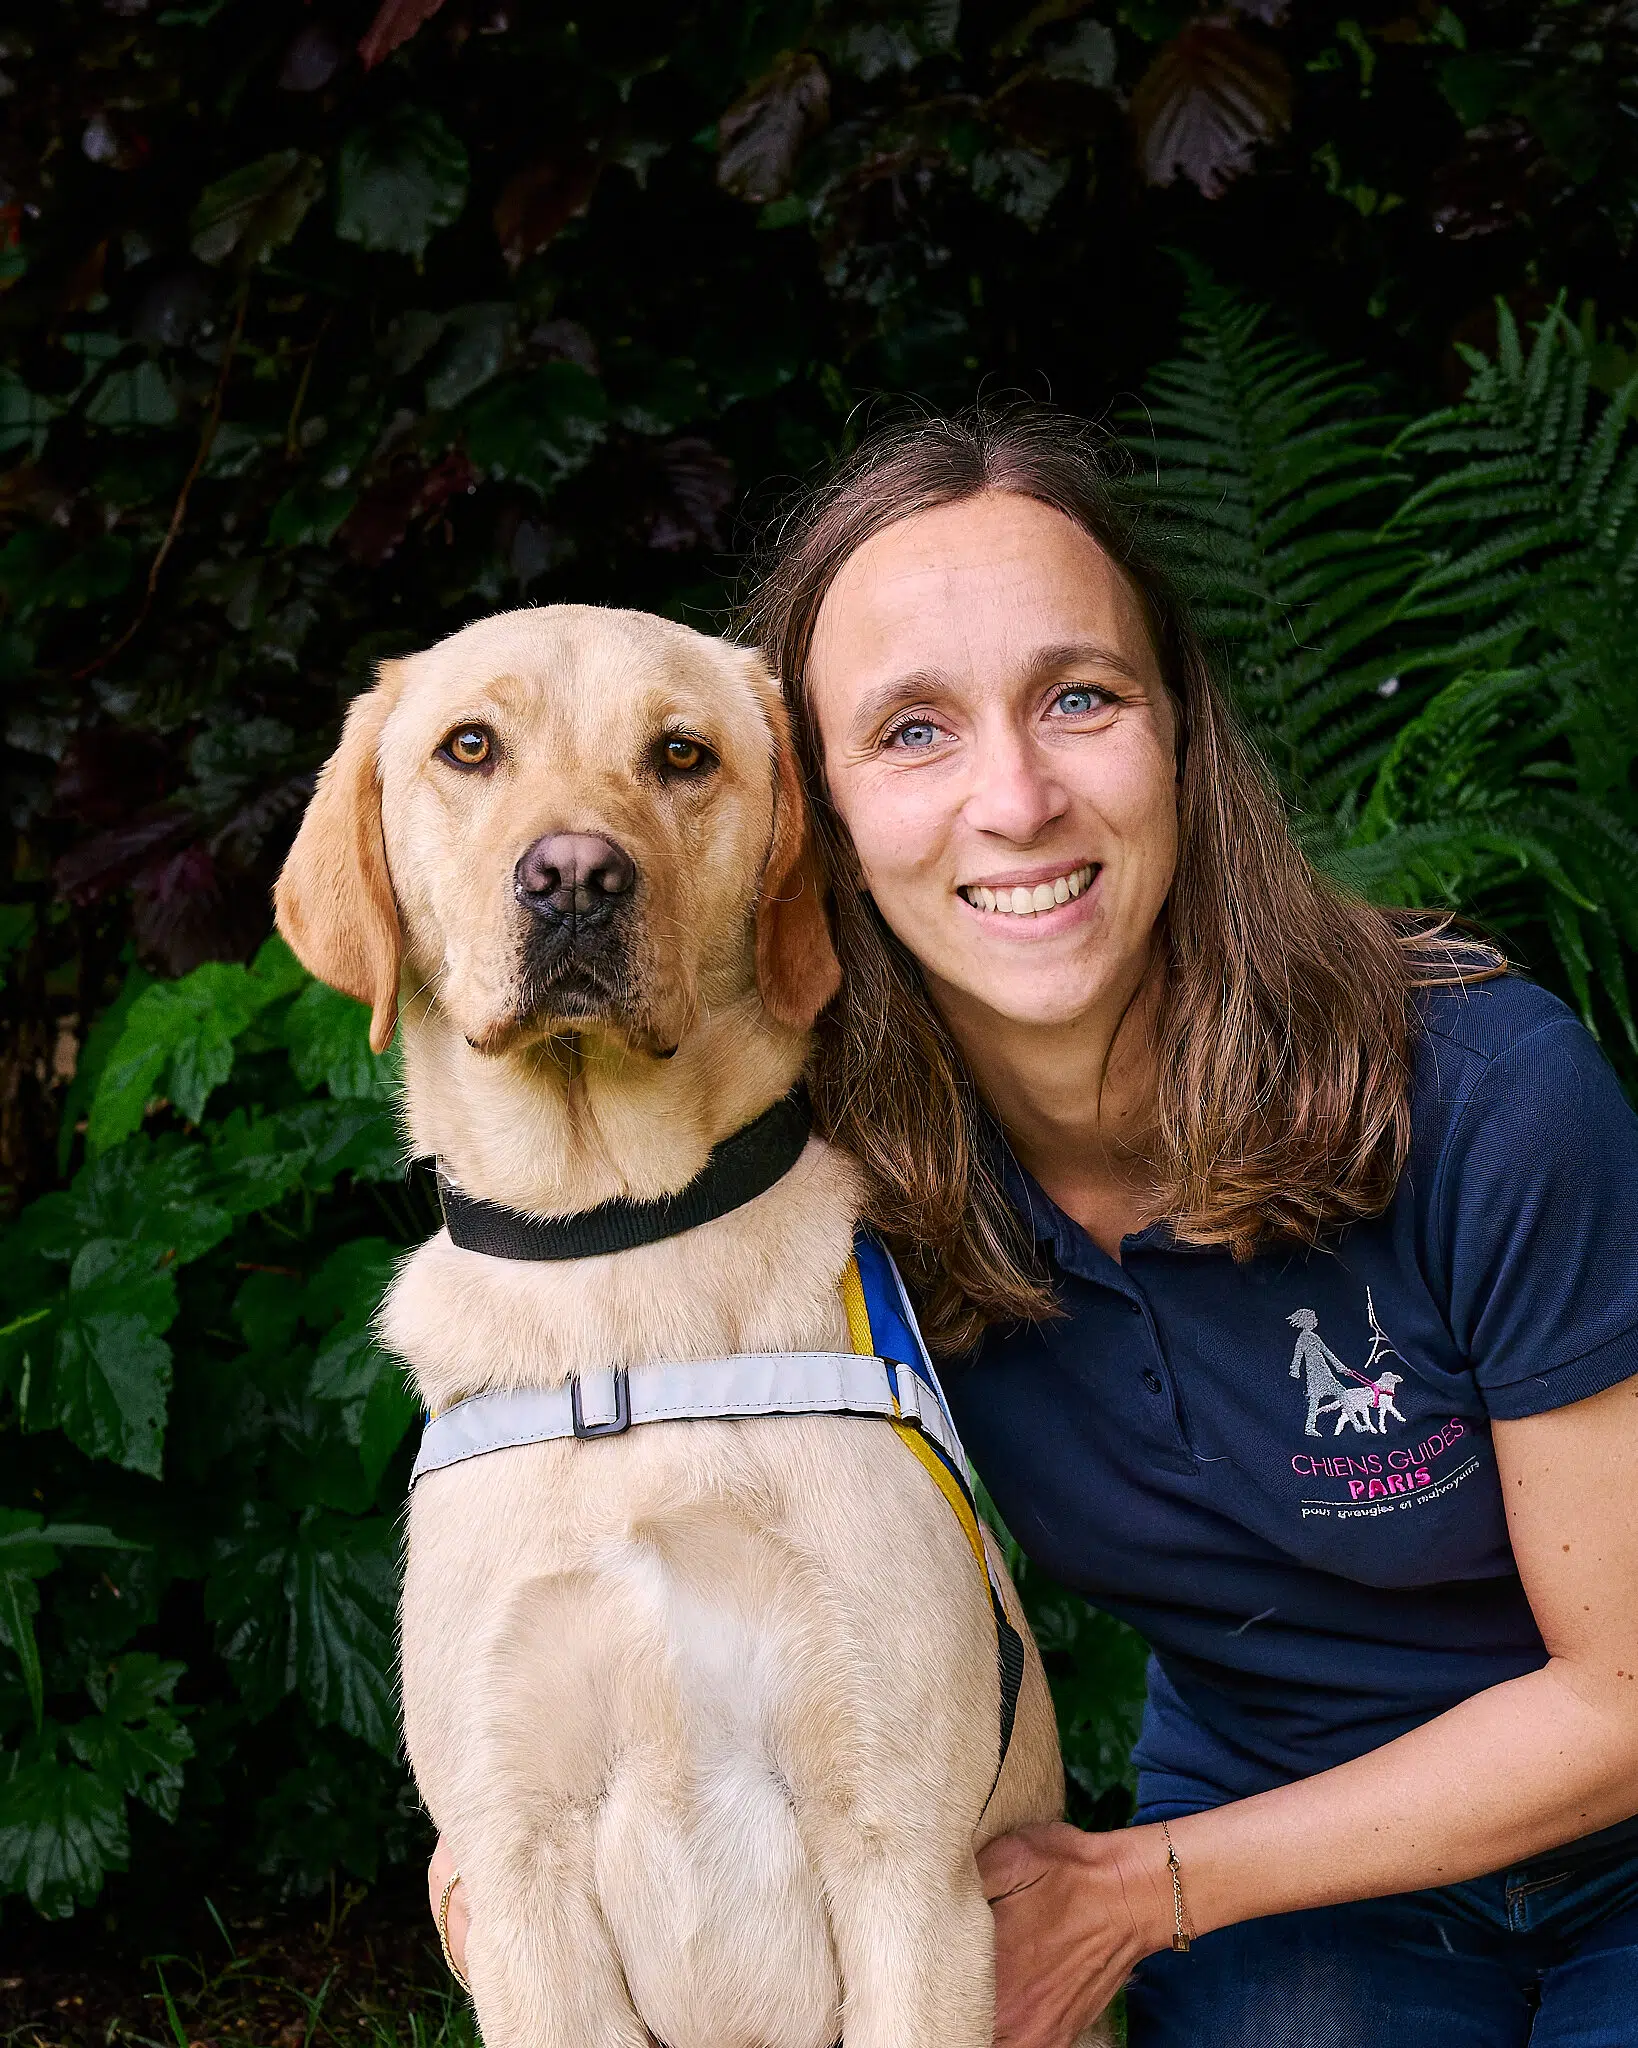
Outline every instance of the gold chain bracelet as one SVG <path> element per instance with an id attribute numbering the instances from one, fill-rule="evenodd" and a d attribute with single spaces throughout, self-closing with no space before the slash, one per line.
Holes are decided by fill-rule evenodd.
<path id="1" fill-rule="evenodd" d="M 1191 1938 L 1186 1926 L 1180 1865 L 1171 1839 L 1168 1822 L 1162 1820 L 1161 1825 L 1167 1851 L 1167 1862 L 1173 1890 L 1175 1923 L 1171 1946 L 1174 1951 L 1187 1952 L 1191 1945 Z"/>
<path id="2" fill-rule="evenodd" d="M 465 1992 L 471 1995 L 471 1986 L 467 1977 L 456 1961 L 450 1945 L 448 1930 L 448 1917 L 450 1902 L 454 1889 L 462 1880 L 458 1869 L 449 1879 L 442 1890 L 437 1917 L 437 1930 L 444 1960 L 450 1972 Z"/>

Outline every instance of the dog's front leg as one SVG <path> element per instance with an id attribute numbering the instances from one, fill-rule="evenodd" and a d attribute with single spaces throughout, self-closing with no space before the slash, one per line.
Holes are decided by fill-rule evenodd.
<path id="1" fill-rule="evenodd" d="M 993 1919 L 969 1847 L 941 1872 L 919 1861 L 926 1844 L 904 1843 L 889 1853 L 868 1850 L 842 1873 L 829 1873 L 827 1883 L 834 1945 L 843 1987 L 843 2048 L 991 2048 L 994 2026 Z"/>
<path id="2" fill-rule="evenodd" d="M 913 1866 L 892 1856 L 874 1865 L 854 1866 L 831 1891 L 832 1933 L 843 1982 L 843 2048 L 991 2048 L 994 2032 L 994 1922 L 977 1870 L 969 1855 L 942 1883 L 928 1883 L 926 1873 L 906 1876 Z M 1075 2048 L 1116 2048 L 1112 2020 L 1106 2012 L 1076 2037 Z"/>
<path id="3" fill-rule="evenodd" d="M 575 1816 L 524 1855 L 476 1859 L 468 1883 L 471 1920 L 466 1959 L 484 2048 L 652 2048 L 651 2037 L 631 2005 L 624 1974 L 594 1893 L 590 1821 Z"/>

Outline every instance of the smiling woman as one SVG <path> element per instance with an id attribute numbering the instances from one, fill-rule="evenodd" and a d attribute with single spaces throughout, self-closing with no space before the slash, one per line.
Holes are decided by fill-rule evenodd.
<path id="1" fill-rule="evenodd" d="M 848 977 L 822 1028 L 818 1097 L 837 1137 L 872 1167 L 883 1227 L 915 1279 L 932 1341 L 956 1353 L 998 1318 L 1041 1315 L 1049 1305 L 995 1157 L 993 1111 L 1011 1136 L 1051 1127 L 1036 1105 L 1093 1086 L 1103 1107 L 1098 1144 L 1080 1133 L 1060 1169 L 1095 1206 L 1094 1184 L 1171 1221 L 1183 1241 L 1248 1249 L 1269 1229 L 1301 1239 L 1384 1206 L 1409 1145 L 1407 1090 L 1417 988 L 1497 972 L 1497 955 L 1443 938 L 1441 920 L 1386 914 L 1331 891 L 1293 846 L 1273 785 L 1229 713 L 1187 615 L 1149 551 L 1141 518 L 1112 480 L 1096 433 L 1060 415 L 1022 411 L 967 429 L 939 420 L 874 439 L 809 505 L 769 567 L 747 621 L 785 680 L 832 873 Z M 1107 1032 L 1089 1070 L 1086 1020 L 1097 1015 L 1143 1028 Z M 1003 1039 L 1030 1072 L 1028 1086 L 1011 1088 Z M 1136 1076 L 1129 1056 L 1140 1041 L 1160 1054 Z M 976 1063 L 963 1052 L 973 1029 L 984 1047 Z"/>
<path id="2" fill-rule="evenodd" d="M 1596 1046 L 1563 1006 L 1437 919 L 1348 899 L 1309 867 L 1087 427 L 1029 412 L 912 424 L 866 444 L 784 529 L 750 621 L 783 678 L 832 870 L 842 990 L 822 1019 L 813 1093 L 823 1120 L 871 1173 L 873 1217 L 914 1282 L 966 1446 L 1016 1538 L 1055 1577 L 1138 1629 L 1153 1646 L 1133 1828 L 1111 1836 L 1040 1827 L 990 1844 L 980 1858 L 996 1917 L 997 2044 L 1061 2048 L 1127 1977 L 1132 2048 L 1544 2048 L 1629 2039 L 1638 1989 L 1638 1529 L 1629 1510 L 1638 1452 L 1638 1123 Z"/>

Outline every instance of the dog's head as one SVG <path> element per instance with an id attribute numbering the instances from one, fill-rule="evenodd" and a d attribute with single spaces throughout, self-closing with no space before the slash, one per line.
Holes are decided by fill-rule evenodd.
<path id="1" fill-rule="evenodd" d="M 654 1053 L 672 1050 L 702 1006 L 736 999 L 754 985 L 775 1020 L 805 1030 L 839 983 L 783 703 L 759 656 L 652 616 L 576 605 L 504 614 L 472 625 L 423 653 L 383 665 L 377 686 L 351 705 L 338 749 L 325 768 L 275 891 L 279 930 L 314 975 L 372 1005 L 371 1045 L 382 1051 L 394 1032 L 401 982 L 430 992 L 473 1048 L 495 1054 L 559 1033 L 605 1028 Z"/>

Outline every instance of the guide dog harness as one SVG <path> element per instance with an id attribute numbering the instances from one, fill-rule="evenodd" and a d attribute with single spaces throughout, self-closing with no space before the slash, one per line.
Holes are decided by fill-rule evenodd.
<path id="1" fill-rule="evenodd" d="M 1022 1638 L 1008 1620 L 998 1578 L 987 1557 L 963 1448 L 895 1264 L 883 1245 L 861 1232 L 840 1281 L 850 1343 L 849 1352 L 753 1353 L 607 1369 L 576 1375 L 559 1388 L 492 1391 L 463 1399 L 428 1419 L 410 1480 L 503 1449 L 556 1440 L 598 1441 L 651 1422 L 798 1415 L 858 1416 L 886 1421 L 922 1465 L 956 1516 L 983 1579 L 995 1623 L 1000 1691 L 999 1770 L 1010 1744 L 1024 1665 Z M 588 1256 L 655 1241 L 727 1212 L 775 1183 L 799 1157 L 810 1127 L 806 1101 L 798 1091 L 716 1148 L 701 1175 L 680 1193 L 654 1202 L 613 1202 L 569 1218 L 542 1220 L 470 1198 L 439 1173 L 439 1193 L 452 1242 L 492 1256 L 541 1260 Z"/>

